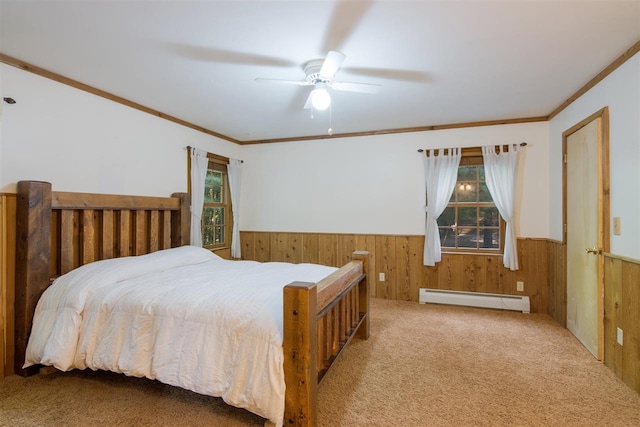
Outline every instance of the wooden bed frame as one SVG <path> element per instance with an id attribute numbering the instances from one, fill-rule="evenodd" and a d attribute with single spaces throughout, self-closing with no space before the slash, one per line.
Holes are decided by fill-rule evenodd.
<path id="1" fill-rule="evenodd" d="M 189 244 L 189 197 L 187 193 L 176 193 L 168 198 L 80 193 L 52 192 L 51 183 L 21 180 L 18 184 L 16 230 L 15 348 L 15 371 L 22 376 L 37 374 L 38 367 L 22 368 L 33 316 L 38 299 L 55 278 L 81 265 L 98 260 L 150 253 L 162 249 Z M 284 367 L 286 387 L 284 424 L 289 425 L 317 425 L 317 386 L 342 350 L 354 336 L 366 339 L 369 335 L 369 299 L 367 273 L 368 252 L 354 252 L 352 261 L 318 283 L 292 283 L 284 288 Z"/>

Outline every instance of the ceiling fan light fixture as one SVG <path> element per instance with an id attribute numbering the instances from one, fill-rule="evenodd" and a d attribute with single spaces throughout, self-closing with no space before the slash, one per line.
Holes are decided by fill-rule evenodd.
<path id="1" fill-rule="evenodd" d="M 328 108 L 331 102 L 331 98 L 325 87 L 320 87 L 322 88 L 317 88 L 312 91 L 311 98 L 311 102 L 314 109 L 319 110 L 324 110 Z"/>

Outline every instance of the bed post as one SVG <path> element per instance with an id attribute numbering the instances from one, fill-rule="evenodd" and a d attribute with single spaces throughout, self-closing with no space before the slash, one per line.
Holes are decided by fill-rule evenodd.
<path id="1" fill-rule="evenodd" d="M 20 181 L 17 186 L 16 227 L 16 259 L 15 282 L 15 372 L 23 376 L 34 375 L 37 371 L 37 367 L 33 366 L 26 369 L 21 369 L 24 363 L 27 344 L 36 305 L 41 295 L 49 285 L 50 277 L 50 268 L 51 246 L 50 234 L 52 217 L 51 212 L 51 184 L 46 182 L 30 181 Z"/>
<path id="2" fill-rule="evenodd" d="M 369 275 L 368 267 L 369 259 L 369 251 L 355 251 L 352 255 L 352 260 L 361 260 L 363 264 L 362 269 L 365 276 L 360 283 L 358 292 L 359 306 L 364 312 L 364 317 L 362 322 L 355 334 L 358 338 L 364 339 L 368 339 L 370 332 L 369 310 L 370 306 L 369 301 L 369 285 L 368 281 Z"/>
<path id="3" fill-rule="evenodd" d="M 286 389 L 285 396 L 285 413 L 284 424 L 299 426 L 317 426 L 317 396 L 318 382 L 317 359 L 317 314 L 315 310 L 317 301 L 317 285 L 312 283 L 295 282 L 284 287 L 283 316 L 284 341 L 283 345 L 284 357 L 284 369 Z"/>
<path id="4" fill-rule="evenodd" d="M 180 209 L 172 213 L 171 218 L 171 226 L 172 230 L 171 235 L 171 247 L 178 247 L 190 244 L 190 197 L 188 193 L 173 193 L 171 197 L 179 198 L 180 202 Z"/>

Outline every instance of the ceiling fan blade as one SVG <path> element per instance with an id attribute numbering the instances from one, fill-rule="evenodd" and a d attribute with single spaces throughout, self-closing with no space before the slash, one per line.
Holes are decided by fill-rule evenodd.
<path id="1" fill-rule="evenodd" d="M 346 57 L 343 53 L 336 51 L 330 51 L 324 61 L 320 70 L 319 74 L 323 77 L 329 79 L 333 78 L 340 67 L 342 63 Z"/>
<path id="2" fill-rule="evenodd" d="M 426 83 L 430 81 L 428 73 L 421 71 L 391 69 L 373 68 L 351 67 L 346 67 L 341 69 L 347 73 L 357 75 L 403 81 L 421 83 Z"/>
<path id="3" fill-rule="evenodd" d="M 329 22 L 327 28 L 321 51 L 328 51 L 340 49 L 349 38 L 370 7 L 372 6 L 374 0 L 361 0 L 357 1 L 347 0 L 342 0 L 337 2 L 334 8 Z"/>
<path id="4" fill-rule="evenodd" d="M 177 43 L 163 43 L 164 47 L 173 53 L 189 59 L 207 62 L 231 64 L 262 66 L 289 67 L 297 66 L 298 64 L 292 61 L 286 59 L 255 54 L 239 52 L 209 47 Z"/>
<path id="5" fill-rule="evenodd" d="M 379 92 L 381 85 L 377 84 L 360 83 L 344 82 L 334 82 L 329 85 L 332 89 L 340 91 L 345 91 L 365 93 L 369 93 L 374 94 Z"/>
<path id="6" fill-rule="evenodd" d="M 312 84 L 306 81 L 294 80 L 277 79 L 261 78 L 255 78 L 255 82 L 266 83 L 287 84 L 287 85 L 308 86 Z"/>

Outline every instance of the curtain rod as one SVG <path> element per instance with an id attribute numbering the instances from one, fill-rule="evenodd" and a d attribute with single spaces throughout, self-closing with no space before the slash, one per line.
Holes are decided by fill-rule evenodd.
<path id="1" fill-rule="evenodd" d="M 528 143 L 526 142 L 521 142 L 519 145 L 523 147 L 528 145 Z M 425 150 L 421 149 L 418 149 L 417 152 L 421 153 Z M 509 144 L 501 144 L 504 145 L 511 145 Z M 455 147 L 450 147 L 453 148 L 457 148 Z"/>
<path id="2" fill-rule="evenodd" d="M 189 146 L 184 147 L 189 151 L 193 148 L 196 148 L 191 146 L 187 145 Z M 242 160 L 239 161 L 242 163 L 244 163 L 244 161 Z"/>

